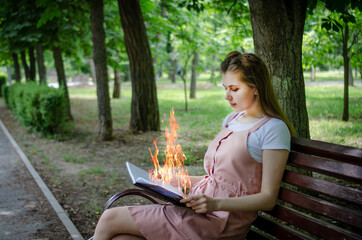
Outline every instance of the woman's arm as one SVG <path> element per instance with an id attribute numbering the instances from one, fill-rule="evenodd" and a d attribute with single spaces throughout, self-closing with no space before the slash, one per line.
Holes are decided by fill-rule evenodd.
<path id="1" fill-rule="evenodd" d="M 180 201 L 187 204 L 188 207 L 192 207 L 196 213 L 207 213 L 215 211 L 245 211 L 243 212 L 252 211 L 271 210 L 275 205 L 278 195 L 281 181 L 289 154 L 288 150 L 263 150 L 263 169 L 261 190 L 260 193 L 234 198 L 213 198 L 202 195 L 197 195 L 188 197 Z"/>

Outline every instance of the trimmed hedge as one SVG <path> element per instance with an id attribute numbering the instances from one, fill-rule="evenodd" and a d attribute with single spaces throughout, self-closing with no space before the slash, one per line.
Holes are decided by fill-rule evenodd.
<path id="1" fill-rule="evenodd" d="M 2 90 L 6 104 L 23 125 L 28 126 L 47 135 L 49 134 L 53 135 L 62 132 L 65 125 L 66 117 L 64 93 L 62 89 L 56 89 L 43 85 L 39 85 L 35 83 L 28 83 L 24 84 L 16 83 L 9 86 L 5 85 Z"/>

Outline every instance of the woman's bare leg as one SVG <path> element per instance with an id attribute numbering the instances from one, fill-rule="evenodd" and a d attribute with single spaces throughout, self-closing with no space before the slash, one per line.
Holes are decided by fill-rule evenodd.
<path id="1" fill-rule="evenodd" d="M 110 240 L 145 240 L 145 238 L 136 236 L 134 235 L 118 235 L 114 237 Z"/>
<path id="2" fill-rule="evenodd" d="M 143 236 L 134 223 L 132 218 L 129 212 L 127 207 L 116 207 L 107 210 L 102 214 L 96 227 L 95 231 L 94 240 L 107 240 L 111 239 L 117 235 L 123 234 L 127 235 L 132 235 L 136 236 L 143 237 Z"/>

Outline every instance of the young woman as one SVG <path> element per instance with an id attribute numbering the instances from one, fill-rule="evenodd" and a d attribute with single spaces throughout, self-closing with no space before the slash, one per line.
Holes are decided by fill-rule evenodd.
<path id="1" fill-rule="evenodd" d="M 186 204 L 188 208 L 168 204 L 122 207 L 113 208 L 104 212 L 97 225 L 95 232 L 94 240 L 113 239 L 193 239 L 244 239 L 257 215 L 257 211 L 272 209 L 276 202 L 281 180 L 289 153 L 291 135 L 293 128 L 286 118 L 280 107 L 273 90 L 270 76 L 266 66 L 260 58 L 253 54 L 243 54 L 236 51 L 229 53 L 221 65 L 222 81 L 226 92 L 225 97 L 234 111 L 226 117 L 220 132 L 210 144 L 204 158 L 204 167 L 207 175 L 191 177 L 192 188 L 187 198 L 180 201 Z"/>

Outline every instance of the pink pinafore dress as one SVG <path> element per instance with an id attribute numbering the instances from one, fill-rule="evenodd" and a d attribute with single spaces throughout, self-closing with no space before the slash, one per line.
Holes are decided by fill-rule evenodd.
<path id="1" fill-rule="evenodd" d="M 172 204 L 157 204 L 155 205 L 131 206 L 128 209 L 135 223 L 146 239 L 153 240 L 167 239 L 167 240 L 228 239 L 244 239 L 257 215 L 257 212 L 236 212 L 216 211 L 210 214 L 196 214 L 192 209 L 183 207 L 176 206 Z M 262 164 L 253 159 L 250 155 L 247 149 L 247 137 L 271 118 L 265 118 L 249 130 L 238 132 L 232 132 L 227 127 L 228 123 L 222 129 L 209 146 L 204 158 L 204 167 L 207 174 L 203 179 L 194 185 L 190 191 L 190 195 L 204 194 L 208 196 L 217 198 L 238 197 L 253 194 L 260 192 L 262 177 Z M 228 122 L 236 116 L 235 114 Z"/>

